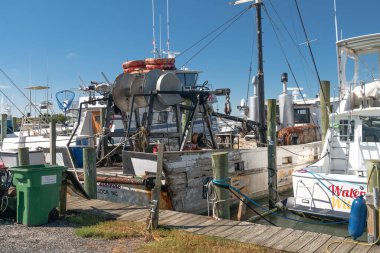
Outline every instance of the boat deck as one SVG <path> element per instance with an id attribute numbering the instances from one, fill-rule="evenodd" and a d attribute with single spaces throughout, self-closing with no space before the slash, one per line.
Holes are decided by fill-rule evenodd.
<path id="1" fill-rule="evenodd" d="M 192 214 L 166 210 L 161 210 L 159 216 L 159 225 L 170 228 L 184 230 L 193 233 L 219 237 L 241 242 L 250 243 L 278 250 L 290 252 L 326 252 L 328 246 L 328 252 L 340 253 L 343 252 L 358 252 L 362 253 L 367 252 L 380 252 L 380 247 L 376 245 L 371 246 L 352 243 L 351 239 L 324 234 L 271 226 L 230 220 L 215 220 L 209 217 Z M 149 210 L 145 207 L 140 207 L 119 203 L 115 203 L 99 200 L 85 200 L 81 198 L 70 196 L 67 200 L 67 209 L 73 211 L 94 214 L 116 219 L 137 222 L 145 222 L 149 214 Z"/>

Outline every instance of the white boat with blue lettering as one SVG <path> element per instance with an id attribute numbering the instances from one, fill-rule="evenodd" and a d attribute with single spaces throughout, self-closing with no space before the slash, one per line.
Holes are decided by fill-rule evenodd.
<path id="1" fill-rule="evenodd" d="M 293 183 L 294 199 L 288 199 L 287 205 L 289 209 L 320 216 L 348 219 L 353 200 L 361 195 L 365 195 L 367 191 L 367 180 L 378 176 L 373 167 L 373 161 L 380 160 L 380 82 L 379 78 L 380 34 L 371 34 L 342 40 L 337 42 L 340 94 L 339 106 L 330 115 L 330 126 L 325 136 L 323 150 L 319 161 L 300 170 L 292 173 Z"/>

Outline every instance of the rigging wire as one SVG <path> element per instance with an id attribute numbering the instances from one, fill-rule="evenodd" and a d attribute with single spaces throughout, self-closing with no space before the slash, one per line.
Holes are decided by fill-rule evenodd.
<path id="1" fill-rule="evenodd" d="M 248 6 L 247 8 L 243 9 L 243 10 L 232 17 L 216 28 L 207 34 L 199 40 L 192 45 L 187 48 L 184 50 L 183 50 L 181 54 L 176 57 L 177 58 L 183 55 L 190 50 L 206 39 L 213 34 L 219 30 L 233 20 L 238 17 L 245 13 L 248 9 L 252 8 L 252 6 Z"/>
<path id="2" fill-rule="evenodd" d="M 200 49 L 181 66 L 183 67 L 187 64 L 198 55 L 213 42 L 222 34 L 229 28 L 240 18 L 251 8 L 252 8 L 253 5 L 251 5 L 238 14 L 236 18 L 235 18 L 224 28 L 218 33 L 207 43 Z"/>
<path id="3" fill-rule="evenodd" d="M 327 98 L 325 94 L 325 92 L 322 87 L 321 81 L 318 70 L 316 64 L 315 60 L 311 47 L 309 38 L 307 34 L 306 30 L 301 13 L 299 8 L 298 1 L 299 0 L 294 0 L 297 10 L 300 20 L 304 34 L 306 39 L 306 43 L 308 47 L 309 51 L 313 64 L 318 80 L 320 88 L 320 92 L 321 91 L 325 101 L 330 100 L 330 98 Z M 328 112 L 330 112 L 330 108 L 327 106 L 327 102 L 324 106 L 326 107 Z"/>
<path id="4" fill-rule="evenodd" d="M 286 62 L 288 66 L 290 72 L 300 93 L 303 100 L 304 104 L 306 104 L 306 101 L 304 97 L 298 82 L 296 77 L 291 66 L 287 56 L 286 57 L 285 51 L 282 45 L 278 35 L 276 31 L 275 26 L 273 20 L 269 14 L 267 9 L 264 4 L 264 10 L 266 14 L 267 15 L 273 30 L 281 51 Z M 311 117 L 311 119 L 314 125 L 318 125 L 315 122 L 313 117 Z M 320 130 L 320 128 L 317 128 L 319 133 L 321 133 Z"/>
<path id="5" fill-rule="evenodd" d="M 251 55 L 249 69 L 249 74 L 247 88 L 246 102 L 248 102 L 250 86 L 251 83 L 252 73 L 253 58 L 255 43 L 254 36 L 252 36 L 252 42 Z M 252 32 L 254 33 L 255 30 L 253 28 Z"/>

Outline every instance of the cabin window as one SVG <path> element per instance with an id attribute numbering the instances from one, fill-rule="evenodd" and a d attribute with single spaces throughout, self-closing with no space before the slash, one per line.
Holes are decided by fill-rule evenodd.
<path id="1" fill-rule="evenodd" d="M 310 112 L 309 108 L 301 108 L 299 109 L 294 109 L 294 122 L 297 123 L 310 123 Z"/>
<path id="2" fill-rule="evenodd" d="M 167 123 L 168 117 L 168 112 L 166 111 L 161 111 L 160 113 L 159 111 L 157 122 L 160 123 Z"/>
<path id="3" fill-rule="evenodd" d="M 197 80 L 198 74 L 194 73 L 177 73 L 176 75 L 184 86 L 187 87 L 195 86 Z"/>
<path id="4" fill-rule="evenodd" d="M 340 120 L 339 126 L 340 140 L 341 141 L 347 141 L 348 136 L 349 134 L 350 141 L 353 141 L 354 137 L 354 123 L 353 119 L 349 125 L 349 120 Z M 349 127 L 350 125 L 350 129 Z"/>
<path id="5" fill-rule="evenodd" d="M 367 118 L 362 118 L 362 141 L 365 142 L 380 142 L 380 117 L 365 117 Z"/>

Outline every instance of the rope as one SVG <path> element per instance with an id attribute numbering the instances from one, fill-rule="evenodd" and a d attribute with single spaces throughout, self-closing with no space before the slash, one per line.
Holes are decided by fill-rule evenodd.
<path id="1" fill-rule="evenodd" d="M 213 179 L 212 181 L 216 186 L 220 187 L 234 191 L 242 196 L 254 205 L 259 208 L 267 212 L 269 211 L 269 210 L 253 200 L 236 188 L 227 183 L 226 179 Z M 327 222 L 321 222 L 303 221 L 284 216 L 280 214 L 274 213 L 269 214 L 280 218 L 308 224 L 327 225 L 340 224 L 347 223 L 347 221 Z"/>

